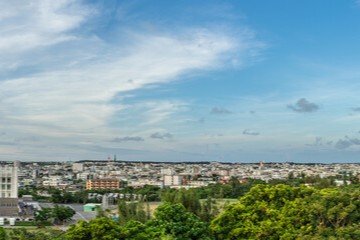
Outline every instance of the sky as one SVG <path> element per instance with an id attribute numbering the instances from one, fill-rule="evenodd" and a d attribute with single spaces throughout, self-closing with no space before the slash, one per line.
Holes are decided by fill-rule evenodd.
<path id="1" fill-rule="evenodd" d="M 110 0 L 12 0 L 0 0 L 0 160 L 41 161 L 74 161 L 88 159 L 107 159 L 116 155 L 117 160 L 138 161 L 211 161 L 241 162 L 360 163 L 360 1 L 352 0 L 183 0 L 179 1 L 157 0 L 136 0 L 132 1 Z"/>

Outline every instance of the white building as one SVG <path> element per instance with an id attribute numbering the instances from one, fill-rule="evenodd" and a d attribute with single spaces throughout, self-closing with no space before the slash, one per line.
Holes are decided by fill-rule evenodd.
<path id="1" fill-rule="evenodd" d="M 84 164 L 82 163 L 73 163 L 72 168 L 73 172 L 83 172 L 84 170 Z"/>
<path id="2" fill-rule="evenodd" d="M 20 163 L 16 160 L 13 164 L 7 163 L 1 163 L 0 166 L 0 217 L 7 217 L 18 216 L 19 211 L 18 202 L 18 170 Z"/>
<path id="3" fill-rule="evenodd" d="M 57 187 L 62 181 L 62 177 L 60 176 L 50 176 L 48 179 L 43 181 L 42 184 L 45 187 Z"/>
<path id="4" fill-rule="evenodd" d="M 173 175 L 174 174 L 174 170 L 170 168 L 163 168 L 159 171 L 161 171 L 161 175 Z"/>
<path id="5" fill-rule="evenodd" d="M 175 186 L 182 185 L 182 176 L 176 175 L 165 175 L 163 179 L 164 179 L 164 186 Z"/>
<path id="6" fill-rule="evenodd" d="M 3 198 L 18 198 L 18 174 L 19 162 L 15 161 L 12 165 L 8 164 L 2 165 L 0 165 L 0 180 L 1 184 L 0 191 L 0 197 Z"/>
<path id="7" fill-rule="evenodd" d="M 95 174 L 87 172 L 83 172 L 81 173 L 77 173 L 76 175 L 76 179 L 81 180 L 86 180 L 93 179 L 95 178 Z"/>

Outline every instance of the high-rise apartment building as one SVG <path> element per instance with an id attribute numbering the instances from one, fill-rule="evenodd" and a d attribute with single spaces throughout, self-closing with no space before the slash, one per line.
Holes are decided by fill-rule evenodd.
<path id="1" fill-rule="evenodd" d="M 9 163 L 1 164 L 0 165 L 0 186 L 1 184 L 0 191 L 0 198 L 18 198 L 18 171 L 19 163 L 20 162 L 16 161 L 14 163 L 10 165 Z"/>
<path id="2" fill-rule="evenodd" d="M 16 161 L 11 164 L 7 162 L 0 163 L 0 216 L 18 216 L 19 211 L 18 202 L 18 172 L 20 162 Z"/>

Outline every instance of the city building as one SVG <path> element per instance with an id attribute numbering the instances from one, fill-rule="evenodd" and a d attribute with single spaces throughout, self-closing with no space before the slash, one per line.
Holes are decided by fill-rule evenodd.
<path id="1" fill-rule="evenodd" d="M 42 184 L 45 187 L 55 187 L 59 186 L 62 181 L 63 181 L 62 176 L 50 176 L 50 177 L 43 181 Z"/>
<path id="2" fill-rule="evenodd" d="M 82 163 L 73 163 L 72 167 L 72 171 L 75 172 L 80 172 L 84 171 L 84 164 Z"/>
<path id="3" fill-rule="evenodd" d="M 16 161 L 12 163 L 6 162 L 2 162 L 0 165 L 0 181 L 1 185 L 0 190 L 0 216 L 12 217 L 13 216 L 18 216 L 19 211 L 18 202 L 18 173 L 19 163 L 20 162 Z"/>
<path id="4" fill-rule="evenodd" d="M 174 170 L 170 168 L 162 168 L 161 171 L 161 175 L 173 175 L 174 174 Z"/>
<path id="5" fill-rule="evenodd" d="M 120 181 L 119 179 L 109 178 L 104 178 L 102 179 L 91 179 L 86 181 L 86 188 L 87 190 L 100 189 L 119 189 L 120 187 Z"/>
<path id="6" fill-rule="evenodd" d="M 177 186 L 182 185 L 182 176 L 176 175 L 165 175 L 164 178 L 164 186 Z"/>

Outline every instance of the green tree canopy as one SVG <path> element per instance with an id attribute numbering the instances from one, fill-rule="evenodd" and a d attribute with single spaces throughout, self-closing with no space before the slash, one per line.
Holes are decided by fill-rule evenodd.
<path id="1" fill-rule="evenodd" d="M 154 214 L 156 219 L 148 221 L 148 226 L 155 227 L 161 229 L 165 234 L 173 237 L 174 239 L 185 240 L 195 239 L 200 240 L 211 239 L 209 233 L 206 223 L 202 222 L 199 217 L 194 214 L 190 212 L 186 211 L 185 207 L 181 204 L 164 203 L 157 208 Z"/>
<path id="2" fill-rule="evenodd" d="M 50 208 L 42 208 L 42 209 L 36 212 L 35 215 L 34 219 L 37 226 L 46 226 L 49 222 L 49 220 L 52 216 L 52 209 Z"/>
<path id="3" fill-rule="evenodd" d="M 56 205 L 55 206 L 52 210 L 52 215 L 54 218 L 56 223 L 63 224 L 65 220 L 66 221 L 69 220 L 74 216 L 76 212 L 71 208 L 66 206 Z"/>
<path id="4" fill-rule="evenodd" d="M 353 231 L 357 227 L 360 220 L 360 206 L 359 191 L 351 191 L 344 189 L 333 188 L 320 190 L 303 186 L 295 187 L 280 184 L 275 186 L 263 185 L 258 185 L 250 190 L 250 192 L 240 199 L 238 203 L 227 206 L 226 210 L 218 217 L 213 220 L 210 227 L 217 239 L 317 239 L 315 238 L 328 239 L 331 237 L 335 237 L 347 239 L 353 239 L 360 238 L 359 231 Z"/>
<path id="5" fill-rule="evenodd" d="M 120 240 L 120 227 L 116 221 L 106 218 L 97 218 L 88 222 L 84 221 L 80 221 L 77 225 L 71 225 L 69 229 L 67 230 L 66 235 L 66 239 L 71 240 Z"/>

